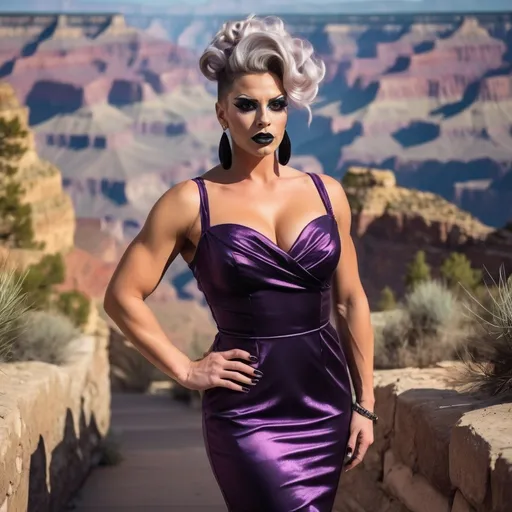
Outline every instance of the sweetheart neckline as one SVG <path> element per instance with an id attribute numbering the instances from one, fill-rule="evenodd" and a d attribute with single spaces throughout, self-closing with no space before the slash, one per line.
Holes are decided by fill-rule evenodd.
<path id="1" fill-rule="evenodd" d="M 331 218 L 336 222 L 335 217 L 328 213 L 326 213 L 314 218 L 305 225 L 301 230 L 295 240 L 287 251 L 283 249 L 275 242 L 271 238 L 252 227 L 237 223 L 230 222 L 215 224 L 210 226 L 203 231 L 198 241 L 194 255 L 192 259 L 188 264 L 189 268 L 192 268 L 196 262 L 199 250 L 203 239 L 210 230 L 220 227 L 235 226 L 244 229 L 253 233 L 260 237 L 264 241 L 275 250 L 280 253 L 293 260 L 294 260 L 291 254 L 293 250 L 299 242 L 307 228 L 313 223 L 325 218 Z"/>

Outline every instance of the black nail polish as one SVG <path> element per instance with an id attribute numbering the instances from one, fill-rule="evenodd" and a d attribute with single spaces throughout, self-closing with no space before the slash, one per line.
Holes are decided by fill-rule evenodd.
<path id="1" fill-rule="evenodd" d="M 257 383 L 258 383 L 260 379 L 258 378 L 252 378 L 251 381 L 256 384 Z"/>
<path id="2" fill-rule="evenodd" d="M 246 387 L 247 386 L 242 386 L 242 388 L 243 392 L 247 392 L 245 393 L 249 392 L 250 388 Z"/>
<path id="3" fill-rule="evenodd" d="M 254 370 L 254 374 L 259 377 L 262 377 L 263 375 L 263 373 L 259 370 L 255 369 L 257 370 Z"/>
<path id="4" fill-rule="evenodd" d="M 258 358 L 256 356 L 250 355 L 249 359 L 254 362 L 257 362 L 258 360 Z"/>

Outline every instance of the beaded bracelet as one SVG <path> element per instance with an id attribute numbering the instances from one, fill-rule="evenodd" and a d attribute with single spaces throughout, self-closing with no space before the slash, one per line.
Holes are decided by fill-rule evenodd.
<path id="1" fill-rule="evenodd" d="M 378 419 L 378 416 L 360 405 L 359 403 L 355 402 L 354 402 L 352 406 L 352 410 L 362 415 L 376 423 Z"/>

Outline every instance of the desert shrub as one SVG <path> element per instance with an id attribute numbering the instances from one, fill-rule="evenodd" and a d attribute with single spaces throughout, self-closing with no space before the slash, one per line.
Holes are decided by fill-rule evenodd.
<path id="1" fill-rule="evenodd" d="M 455 378 L 455 383 L 460 385 L 463 391 L 480 392 L 490 395 L 508 399 L 512 399 L 512 277 L 506 278 L 504 267 L 501 267 L 498 281 L 493 288 L 489 288 L 488 296 L 490 305 L 486 305 L 479 301 L 473 294 L 469 296 L 477 303 L 478 309 L 468 308 L 476 320 L 477 327 L 467 347 L 461 354 L 461 358 L 464 364 L 463 369 Z"/>
<path id="2" fill-rule="evenodd" d="M 427 281 L 417 284 L 413 291 L 409 292 L 400 306 L 397 310 L 389 313 L 383 325 L 375 331 L 375 368 L 397 368 L 410 366 L 421 367 L 426 367 L 442 360 L 455 358 L 460 345 L 466 337 L 466 328 L 461 304 L 452 292 L 442 283 L 435 281 Z"/>
<path id="3" fill-rule="evenodd" d="M 67 363 L 72 357 L 77 348 L 75 344 L 79 338 L 80 332 L 73 324 L 70 319 L 63 315 L 44 311 L 31 310 L 25 314 L 23 329 L 17 337 L 11 348 L 10 361 L 41 361 L 58 365 Z"/>
<path id="4" fill-rule="evenodd" d="M 440 269 L 441 275 L 449 287 L 458 292 L 461 285 L 466 290 L 474 291 L 481 282 L 482 278 L 482 273 L 480 270 L 471 268 L 471 263 L 464 254 L 454 252 L 446 259 L 445 259 Z"/>
<path id="5" fill-rule="evenodd" d="M 387 312 L 383 325 L 374 326 L 375 342 L 375 369 L 382 369 L 411 366 L 408 355 L 408 340 L 410 329 L 410 319 L 406 312 L 402 307 L 395 310 Z"/>
<path id="6" fill-rule="evenodd" d="M 407 291 L 412 291 L 418 285 L 423 282 L 431 280 L 431 271 L 430 267 L 426 262 L 426 256 L 424 251 L 420 250 L 416 254 L 414 258 L 407 267 L 406 273 L 404 277 L 405 284 Z"/>
<path id="7" fill-rule="evenodd" d="M 387 311 L 395 309 L 397 305 L 394 293 L 390 287 L 386 286 L 381 292 L 380 298 L 377 307 L 379 311 Z"/>
<path id="8" fill-rule="evenodd" d="M 0 271 L 0 361 L 5 361 L 9 356 L 12 346 L 23 327 L 23 321 L 24 315 L 29 311 L 29 305 L 27 304 L 26 295 L 23 291 L 23 280 L 25 275 L 21 274 L 14 270 L 8 270 L 4 261 L 1 266 Z"/>
<path id="9" fill-rule="evenodd" d="M 61 284 L 65 279 L 65 264 L 61 253 L 43 255 L 45 256 L 37 263 L 29 266 L 26 272 L 26 277 L 23 282 L 23 290 L 26 294 L 28 303 L 31 308 L 36 310 L 53 311 L 60 313 L 70 318 L 74 325 L 78 327 L 83 327 L 86 323 L 89 317 L 90 311 L 90 300 L 83 294 L 77 290 L 73 290 L 59 293 L 55 291 L 55 286 Z"/>
<path id="10" fill-rule="evenodd" d="M 27 294 L 29 302 L 32 308 L 37 309 L 49 309 L 51 304 L 52 291 L 54 285 L 62 283 L 65 277 L 65 267 L 63 259 L 60 253 L 54 254 L 47 254 L 36 264 L 29 266 L 23 284 L 23 291 Z"/>
<path id="11" fill-rule="evenodd" d="M 412 326 L 419 334 L 433 335 L 434 336 L 440 334 L 447 327 L 451 325 L 451 319 L 454 317 L 460 317 L 461 311 L 457 300 L 453 293 L 443 285 L 437 281 L 425 281 L 419 285 L 405 297 L 405 308 L 409 315 Z"/>
<path id="12" fill-rule="evenodd" d="M 55 301 L 54 306 L 59 312 L 70 318 L 76 327 L 83 327 L 86 323 L 89 317 L 91 306 L 90 300 L 82 293 L 76 290 L 71 290 L 59 294 Z"/>

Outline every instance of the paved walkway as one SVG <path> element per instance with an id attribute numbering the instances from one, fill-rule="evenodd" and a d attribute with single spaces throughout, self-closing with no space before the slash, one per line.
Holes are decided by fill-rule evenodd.
<path id="1" fill-rule="evenodd" d="M 124 459 L 119 465 L 94 468 L 76 500 L 75 512 L 105 512 L 109 511 L 148 512 L 226 512 L 226 508 L 208 463 L 202 436 L 200 411 L 173 401 L 169 395 L 114 394 L 112 398 L 112 429 L 118 434 Z"/>

